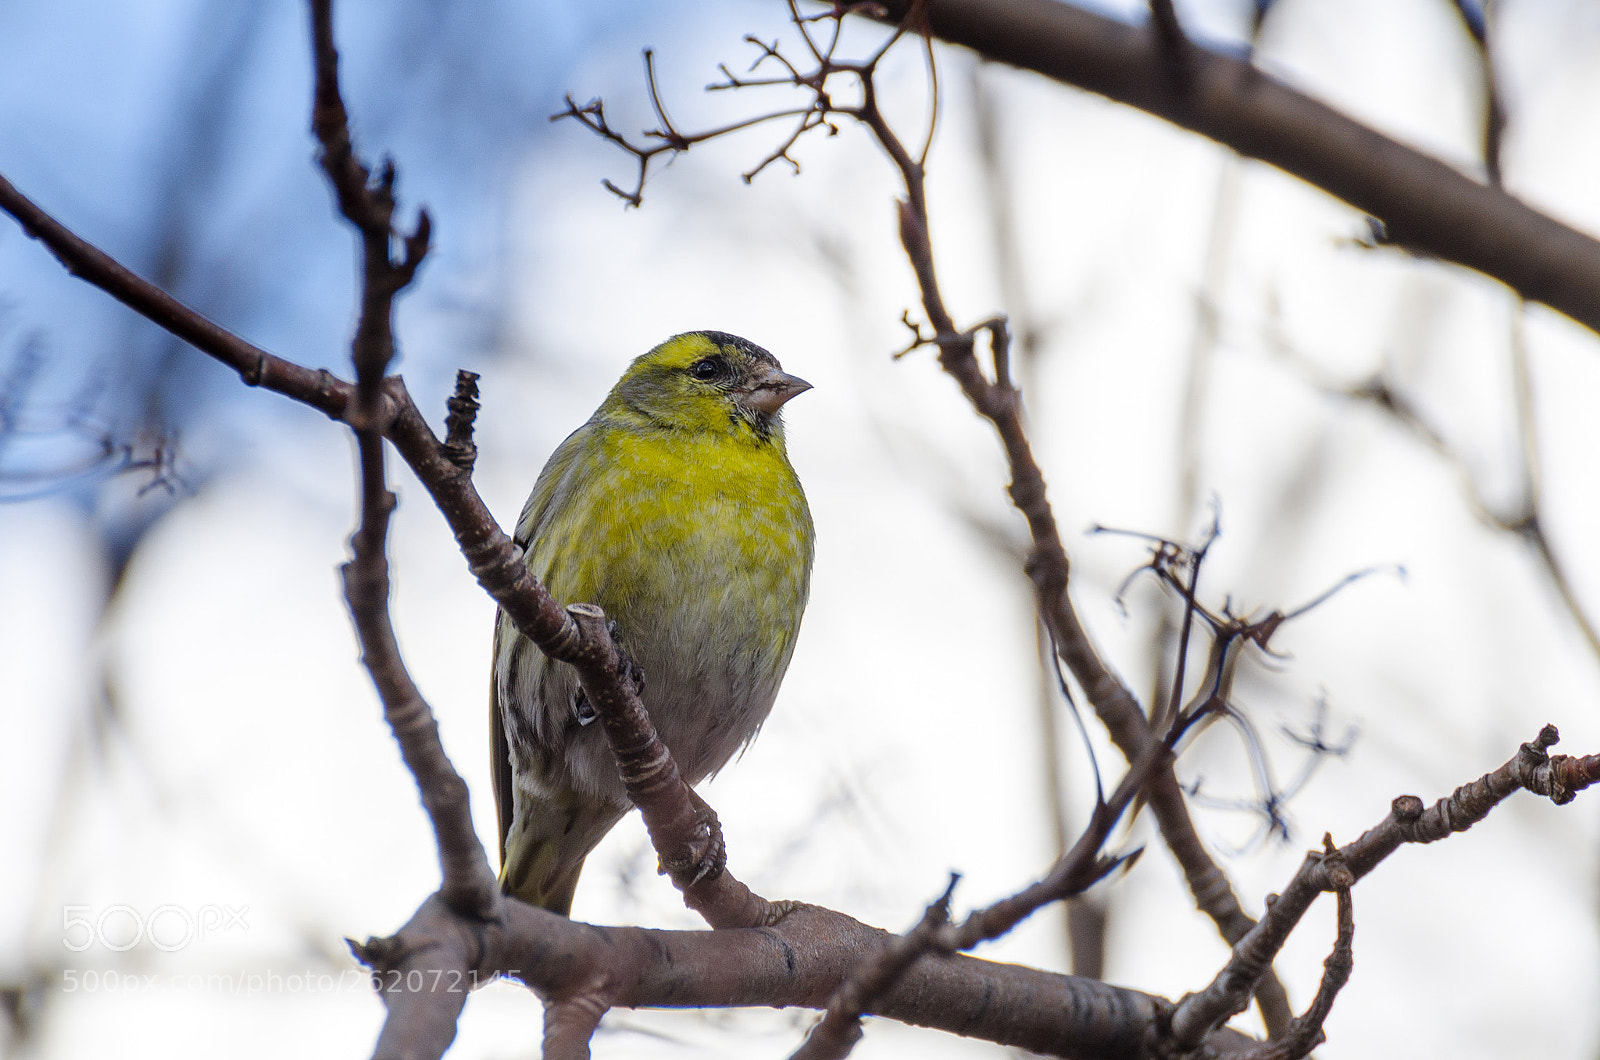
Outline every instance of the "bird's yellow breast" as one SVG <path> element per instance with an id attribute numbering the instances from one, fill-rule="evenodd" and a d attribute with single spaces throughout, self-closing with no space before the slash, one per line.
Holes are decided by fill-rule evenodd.
<path id="1" fill-rule="evenodd" d="M 577 517 L 546 518 L 523 528 L 532 541 L 531 566 L 559 600 L 596 603 L 618 622 L 627 640 L 660 633 L 678 647 L 695 638 L 725 634 L 717 618 L 751 608 L 771 633 L 763 647 L 788 654 L 804 603 L 814 535 L 803 492 L 783 450 L 781 436 L 760 438 L 728 432 L 662 430 L 595 419 L 563 447 L 574 449 L 572 466 L 551 470 L 558 475 L 547 509 Z"/>

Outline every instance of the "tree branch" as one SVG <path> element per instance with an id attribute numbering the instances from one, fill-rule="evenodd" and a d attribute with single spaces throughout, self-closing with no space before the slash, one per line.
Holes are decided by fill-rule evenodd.
<path id="1" fill-rule="evenodd" d="M 774 926 L 706 931 L 665 931 L 626 926 L 592 926 L 508 899 L 502 921 L 469 924 L 434 898 L 425 903 L 396 937 L 407 945 L 376 956 L 374 976 L 379 983 L 419 979 L 437 994 L 449 993 L 453 981 L 460 995 L 500 974 L 518 980 L 542 996 L 564 1002 L 580 996 L 601 1007 L 825 1007 L 832 993 L 862 962 L 892 947 L 898 937 L 831 910 L 801 905 Z M 916 960 L 866 1011 L 883 1018 L 1057 1056 L 1133 1060 L 1172 1003 L 1160 997 L 1091 980 L 965 956 L 928 953 Z M 1206 1039 L 1218 1057 L 1234 1056 L 1257 1044 L 1251 1038 L 1225 1028 Z M 417 1012 L 435 1027 L 431 1038 L 440 1039 L 440 1011 Z M 413 1057 L 436 1057 L 440 1052 L 418 1050 Z M 442 969 L 443 987 L 434 987 L 435 972 Z"/>
<path id="2" fill-rule="evenodd" d="M 1353 970 L 1353 903 L 1350 893 L 1354 880 L 1347 868 L 1341 872 L 1336 866 L 1330 876 L 1335 888 L 1337 933 L 1334 948 L 1324 962 L 1324 973 L 1314 1000 L 1305 1013 L 1293 1020 L 1289 1029 L 1282 1037 L 1261 1046 L 1247 1054 L 1249 1060 L 1301 1060 L 1326 1039 L 1323 1025 L 1339 992 L 1347 982 Z M 1337 855 L 1330 836 L 1324 835 L 1324 847 L 1330 858 Z"/>
<path id="3" fill-rule="evenodd" d="M 649 723 L 603 623 L 585 633 L 527 570 L 521 552 L 499 527 L 470 480 L 470 429 L 458 405 L 450 443 L 441 445 L 397 378 L 382 377 L 393 354 L 392 299 L 410 282 L 427 251 L 429 225 L 424 211 L 410 236 L 392 231 L 394 167 L 386 164 L 376 184 L 354 154 L 338 92 L 329 0 L 311 0 L 318 80 L 313 124 L 322 146 L 321 159 L 343 213 L 361 232 L 365 249 L 361 314 L 352 346 L 359 381 L 356 387 L 324 370 L 315 372 L 253 346 L 171 298 L 59 224 L 0 176 L 0 205 L 73 272 L 240 373 L 248 384 L 266 386 L 350 424 L 357 432 L 362 482 L 362 524 L 352 542 L 356 557 L 345 570 L 347 594 L 370 672 L 434 824 L 445 878 L 442 897 L 475 924 L 499 911 L 498 889 L 467 812 L 466 789 L 444 753 L 431 713 L 403 668 L 387 613 L 388 577 L 383 545 L 393 499 L 384 485 L 381 439 L 387 437 L 411 466 L 448 521 L 474 575 L 520 629 L 553 658 L 573 663 L 593 703 L 613 703 Z M 639 803 L 665 866 L 698 863 L 709 813 L 671 766 L 670 783 L 657 776 Z M 725 872 L 705 880 L 675 874 L 674 882 L 693 891 L 688 902 L 716 926 L 770 924 L 791 907 L 766 903 Z M 411 1044 L 411 1032 L 398 1024 L 422 1006 L 424 1027 L 453 1027 L 460 1002 L 447 1014 L 425 999 L 441 995 L 426 987 L 418 997 L 385 996 L 391 1014 L 377 1052 L 389 1056 L 395 1034 Z M 373 967 L 406 971 L 399 989 L 411 994 L 408 964 L 429 946 L 399 937 L 355 948 Z M 397 239 L 405 253 L 391 260 L 389 248 Z"/>
<path id="4" fill-rule="evenodd" d="M 230 332 L 156 287 L 72 232 L 20 192 L 0 174 L 0 209 L 13 216 L 26 234 L 42 243 L 69 273 L 102 290 L 146 318 L 237 372 L 246 384 L 275 391 L 318 410 L 336 420 L 344 418 L 346 405 L 354 393 L 349 384 L 322 370 L 313 370 L 276 356 Z"/>
<path id="5" fill-rule="evenodd" d="M 386 719 L 417 784 L 433 828 L 441 863 L 441 896 L 448 906 L 464 915 L 487 918 L 498 914 L 501 895 L 472 823 L 468 788 L 443 749 L 434 715 L 407 672 L 389 616 L 390 579 L 385 551 L 389 521 L 397 500 L 386 484 L 383 438 L 379 422 L 383 377 L 394 354 L 392 319 L 394 301 L 412 279 L 428 250 L 428 218 L 424 210 L 413 235 L 400 236 L 392 229 L 394 168 L 388 165 L 381 183 L 369 186 L 367 172 L 354 155 L 337 80 L 337 58 L 331 30 L 331 0 L 311 0 L 316 81 L 313 124 L 320 143 L 323 168 L 336 193 L 341 212 L 360 232 L 366 251 L 361 278 L 361 311 L 351 346 L 357 377 L 357 414 L 352 419 L 358 450 L 360 523 L 351 540 L 353 558 L 341 568 L 346 598 L 362 650 L 362 658 L 382 701 Z M 388 247 L 397 239 L 406 249 L 401 262 L 391 260 Z"/>
<path id="6" fill-rule="evenodd" d="M 1401 144 L 1278 81 L 1245 62 L 1190 43 L 1187 50 L 1189 91 L 1173 94 L 1168 53 L 1157 28 L 1131 26 L 1056 0 L 887 0 L 878 7 L 892 23 L 904 19 L 915 5 L 917 16 L 909 28 L 973 50 L 987 58 L 1032 71 L 1144 110 L 1302 179 L 1382 221 L 1388 242 L 1479 271 L 1595 330 L 1600 330 L 1600 242 L 1539 212 L 1501 190 L 1478 183 L 1447 164 Z"/>
<path id="7" fill-rule="evenodd" d="M 1350 887 L 1405 843 L 1431 843 L 1474 826 L 1511 793 L 1523 789 L 1562 805 L 1572 800 L 1577 792 L 1600 780 L 1600 755 L 1550 757 L 1547 752 L 1560 738 L 1555 727 L 1547 724 L 1533 742 L 1522 744 L 1517 754 L 1496 770 L 1462 787 L 1425 810 L 1421 799 L 1407 794 L 1394 799 L 1389 816 L 1350 844 L 1327 854 L 1310 853 L 1283 893 L 1270 901 L 1261 921 L 1235 945 L 1230 960 L 1205 990 L 1182 999 L 1172 1016 L 1172 1038 L 1180 1048 L 1191 1049 L 1248 1003 L 1253 985 L 1270 964 L 1319 893 Z"/>
<path id="8" fill-rule="evenodd" d="M 912 346 L 935 345 L 941 367 L 955 379 L 975 410 L 996 428 L 1011 475 L 1007 492 L 1028 526 L 1033 548 L 1024 567 L 1035 588 L 1038 610 L 1063 662 L 1074 673 L 1112 739 L 1130 764 L 1146 758 L 1158 742 L 1133 694 L 1105 666 L 1080 623 L 1068 593 L 1070 565 L 1048 497 L 1043 474 L 1034 456 L 1021 415 L 1021 396 L 1010 380 L 1007 328 L 1004 319 L 994 318 L 963 332 L 957 330 L 944 302 L 932 253 L 923 168 L 904 152 L 877 108 L 866 77 L 860 115 L 899 169 L 908 195 L 898 204 L 901 243 L 914 270 L 926 315 L 935 333 L 926 339 L 914 324 Z M 1201 842 L 1170 764 L 1150 780 L 1147 796 L 1163 838 L 1183 869 L 1192 896 L 1231 945 L 1256 924 L 1244 911 L 1227 878 Z M 1263 1017 L 1274 1030 L 1286 1029 L 1293 1014 L 1280 981 L 1270 973 L 1260 981 Z M 987 330 L 995 374 L 992 382 L 985 377 L 976 355 L 976 335 Z"/>
<path id="9" fill-rule="evenodd" d="M 436 438 L 398 379 L 382 377 L 393 351 L 392 298 L 411 280 L 428 247 L 425 213 L 393 261 L 393 168 L 385 165 L 375 185 L 351 149 L 337 89 L 328 0 L 313 0 L 318 77 L 316 128 L 341 208 L 363 233 L 368 278 L 354 348 L 359 386 L 270 355 L 207 321 L 68 232 L 0 178 L 0 204 L 72 270 L 241 373 L 247 383 L 268 386 L 353 425 L 360 441 L 363 505 L 346 582 L 365 656 L 410 764 L 436 821 L 446 885 L 397 936 L 351 947 L 371 968 L 390 1015 L 377 1048 L 382 1056 L 438 1056 L 448 1047 L 467 991 L 497 973 L 517 977 L 550 1001 L 556 1054 L 582 1056 L 600 1013 L 612 1005 L 804 1005 L 817 1008 L 867 962 L 895 946 L 895 937 L 828 910 L 765 903 L 724 873 L 684 882 L 682 874 L 702 863 L 696 844 L 705 840 L 706 818 L 662 751 L 597 609 L 564 609 L 529 573 L 520 551 L 496 524 L 471 482 L 468 381 L 458 391 L 448 443 Z M 471 830 L 465 799 L 423 701 L 401 665 L 386 611 L 388 578 L 382 551 L 394 498 L 385 488 L 380 438 L 387 437 L 413 468 L 448 521 L 473 573 L 520 628 L 553 658 L 571 662 L 605 723 L 665 864 L 683 859 L 675 880 L 712 923 L 763 926 L 683 933 L 590 927 L 488 892 L 492 909 L 483 910 L 487 858 Z M 899 1020 L 1058 1055 L 1139 1056 L 1169 1026 L 1175 1043 L 1219 1056 L 1248 1054 L 1254 1043 L 1219 1025 L 1263 982 L 1272 958 L 1321 889 L 1346 889 L 1403 842 L 1428 842 L 1467 828 L 1519 786 L 1562 802 L 1600 776 L 1600 758 L 1547 757 L 1556 733 L 1549 728 L 1509 763 L 1424 812 L 1420 799 L 1401 797 L 1385 822 L 1339 852 L 1310 858 L 1261 922 L 1247 933 L 1213 986 L 1178 1003 L 1099 983 L 933 951 L 904 963 L 853 1007 Z M 909 179 L 901 235 L 918 273 L 941 361 L 1000 435 L 1013 468 L 1012 496 L 1034 533 L 1033 575 L 1047 624 L 1114 734 L 1122 729 L 1162 783 L 1172 774 L 1136 702 L 1095 656 L 1066 597 L 1067 561 L 1025 433 L 1009 372 L 1003 320 L 958 332 L 937 291 L 928 241 L 921 161 L 911 159 L 878 116 L 868 81 L 861 114 Z M 1105 869 L 1103 859 L 1079 857 L 995 913 L 969 918 L 943 944 L 1006 929 L 1036 904 Z M 995 380 L 986 380 L 973 348 L 979 330 L 989 331 Z M 1106 807 L 1125 806 L 1132 792 L 1120 790 Z M 1323 986 L 1336 990 L 1337 970 L 1331 964 Z M 1327 1014 L 1322 990 L 1309 1015 Z M 1093 822 L 1101 839 L 1115 816 Z M 1343 916 L 1337 952 L 1349 950 Z M 463 906 L 493 914 L 462 916 Z"/>
<path id="10" fill-rule="evenodd" d="M 1546 756 L 1556 734 L 1548 727 L 1508 763 L 1427 809 L 1413 796 L 1399 797 L 1385 821 L 1339 851 L 1312 854 L 1209 987 L 1176 1003 L 1100 982 L 922 948 L 860 1011 L 1050 1055 L 1126 1059 L 1201 1049 L 1213 1056 L 1288 1057 L 1307 1039 L 1309 1020 L 1321 1021 L 1348 959 L 1352 924 L 1343 924 L 1320 992 L 1292 1039 L 1278 1052 L 1262 1053 L 1261 1044 L 1219 1024 L 1248 1001 L 1253 983 L 1318 894 L 1348 888 L 1405 842 L 1431 842 L 1472 826 L 1519 787 L 1563 803 L 1600 779 L 1600 757 Z M 904 945 L 905 940 L 826 909 L 801 905 L 771 927 L 684 932 L 584 925 L 510 899 L 500 921 L 465 921 L 435 897 L 426 902 L 395 939 L 375 940 L 360 948 L 380 985 L 412 978 L 437 996 L 485 983 L 495 975 L 509 975 L 556 1002 L 608 1007 L 766 1006 L 824 1008 L 837 988 L 863 967 Z M 446 1004 L 422 1010 L 415 996 L 384 998 L 391 1005 L 411 1005 L 421 1027 L 416 1041 L 438 1044 L 406 1055 L 436 1057 L 449 1041 L 443 1019 L 459 1010 L 459 993 Z"/>
<path id="11" fill-rule="evenodd" d="M 644 711 L 636 693 L 607 661 L 620 658 L 603 627 L 593 635 L 603 643 L 589 644 L 564 609 L 528 571 L 519 548 L 499 526 L 471 480 L 470 467 L 457 464 L 461 449 L 440 443 L 397 376 L 383 379 L 374 412 L 360 418 L 364 426 L 381 431 L 413 470 L 448 523 L 474 577 L 523 633 L 551 657 L 574 665 L 592 702 L 630 702 Z M 0 177 L 0 208 L 11 214 L 73 272 L 216 359 L 239 370 L 247 383 L 263 386 L 347 423 L 355 418 L 356 387 L 325 370 L 314 371 L 252 345 L 154 287 L 61 225 Z M 766 923 L 785 909 L 766 902 L 725 873 L 699 883 L 689 903 L 715 926 Z M 658 833 L 681 844 L 659 852 L 667 864 L 682 863 L 697 840 L 669 822 L 700 818 L 691 789 L 680 783 L 677 790 L 648 804 L 669 821 Z"/>

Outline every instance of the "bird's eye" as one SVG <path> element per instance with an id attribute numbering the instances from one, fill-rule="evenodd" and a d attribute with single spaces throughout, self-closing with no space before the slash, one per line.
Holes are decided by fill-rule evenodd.
<path id="1" fill-rule="evenodd" d="M 689 371 L 692 378 L 701 381 L 710 381 L 721 377 L 726 372 L 726 363 L 721 356 L 711 356 L 696 362 L 690 366 Z"/>

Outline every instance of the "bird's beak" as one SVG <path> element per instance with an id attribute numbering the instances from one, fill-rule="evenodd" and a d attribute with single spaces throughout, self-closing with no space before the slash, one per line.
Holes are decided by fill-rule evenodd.
<path id="1" fill-rule="evenodd" d="M 753 410 L 769 415 L 775 413 L 789 400 L 812 388 L 811 383 L 775 368 L 769 368 L 750 387 L 739 395 L 740 403 Z"/>

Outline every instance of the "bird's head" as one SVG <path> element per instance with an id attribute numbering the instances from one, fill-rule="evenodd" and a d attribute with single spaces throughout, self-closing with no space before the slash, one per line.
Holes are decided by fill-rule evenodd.
<path id="1" fill-rule="evenodd" d="M 697 331 L 674 336 L 633 361 L 602 407 L 602 413 L 640 415 L 655 425 L 672 429 L 728 431 L 761 439 L 783 435 L 779 411 L 788 400 L 811 388 L 810 383 L 785 373 L 771 353 L 738 336 L 716 331 Z"/>

